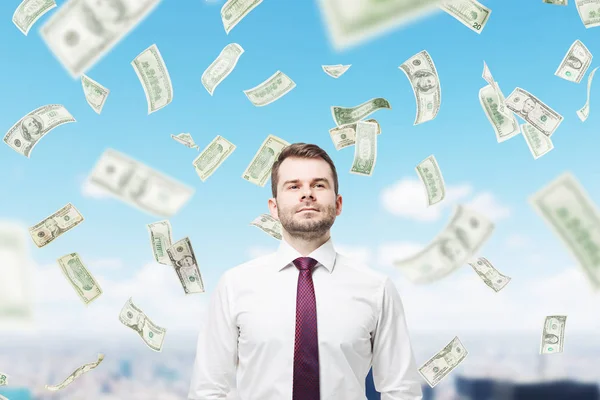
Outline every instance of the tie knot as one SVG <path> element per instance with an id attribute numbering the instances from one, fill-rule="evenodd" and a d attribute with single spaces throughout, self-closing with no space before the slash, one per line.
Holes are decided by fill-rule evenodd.
<path id="1" fill-rule="evenodd" d="M 296 267 L 300 270 L 308 270 L 312 269 L 316 265 L 318 261 L 317 260 L 310 257 L 297 257 L 293 262 Z"/>

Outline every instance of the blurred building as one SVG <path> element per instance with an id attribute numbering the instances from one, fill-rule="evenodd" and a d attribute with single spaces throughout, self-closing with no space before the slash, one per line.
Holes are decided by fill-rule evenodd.
<path id="1" fill-rule="evenodd" d="M 131 361 L 129 360 L 120 360 L 119 365 L 119 376 L 127 379 L 131 379 L 132 377 L 132 372 Z"/>
<path id="2" fill-rule="evenodd" d="M 106 382 L 102 383 L 100 391 L 103 394 L 109 394 L 113 393 L 112 387 L 111 387 L 110 383 Z"/>
<path id="3" fill-rule="evenodd" d="M 566 380 L 531 383 L 516 383 L 508 381 L 500 381 L 487 378 L 480 378 L 474 379 L 461 376 L 457 376 L 455 381 L 456 391 L 461 400 L 578 400 L 596 400 L 600 399 L 600 392 L 596 383 L 587 383 L 570 380 Z"/>
<path id="4" fill-rule="evenodd" d="M 10 400 L 34 400 L 33 396 L 29 389 L 23 388 L 0 387 L 0 394 Z"/>
<path id="5" fill-rule="evenodd" d="M 177 381 L 181 378 L 178 370 L 168 367 L 164 365 L 159 365 L 154 368 L 154 377 L 156 378 L 163 379 L 164 381 L 172 383 Z"/>

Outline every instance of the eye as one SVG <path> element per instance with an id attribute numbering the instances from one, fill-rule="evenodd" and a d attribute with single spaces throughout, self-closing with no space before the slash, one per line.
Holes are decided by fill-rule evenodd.
<path id="1" fill-rule="evenodd" d="M 321 186 L 324 187 L 324 185 L 322 184 L 317 184 L 317 186 Z"/>
<path id="2" fill-rule="evenodd" d="M 288 188 L 291 188 L 298 187 L 295 185 L 293 185 Z"/>

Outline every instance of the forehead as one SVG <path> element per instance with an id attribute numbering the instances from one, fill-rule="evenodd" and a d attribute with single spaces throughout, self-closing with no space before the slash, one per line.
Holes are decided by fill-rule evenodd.
<path id="1" fill-rule="evenodd" d="M 332 173 L 329 164 L 324 160 L 320 158 L 314 159 L 306 159 L 294 157 L 289 157 L 282 162 L 279 168 L 279 178 L 280 182 L 290 179 L 310 180 L 311 179 L 321 177 L 326 177 L 332 180 Z"/>

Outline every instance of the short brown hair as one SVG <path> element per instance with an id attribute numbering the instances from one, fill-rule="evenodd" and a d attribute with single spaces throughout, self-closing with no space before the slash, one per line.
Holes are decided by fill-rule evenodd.
<path id="1" fill-rule="evenodd" d="M 279 177 L 278 176 L 279 167 L 284 160 L 289 157 L 293 157 L 311 159 L 321 158 L 329 164 L 333 176 L 334 190 L 336 197 L 338 194 L 338 178 L 336 168 L 333 162 L 327 153 L 317 145 L 300 142 L 298 143 L 294 143 L 287 146 L 283 149 L 278 158 L 273 164 L 271 172 L 271 185 L 273 198 L 276 198 L 278 181 Z"/>

